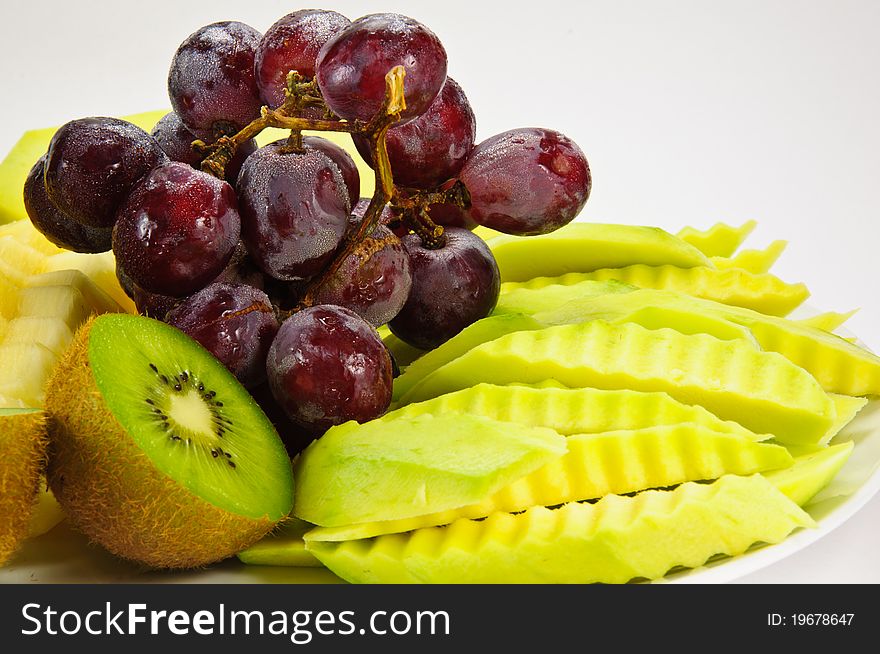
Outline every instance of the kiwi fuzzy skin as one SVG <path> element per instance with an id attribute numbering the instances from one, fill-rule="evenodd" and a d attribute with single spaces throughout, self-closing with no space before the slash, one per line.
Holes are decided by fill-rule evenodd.
<path id="1" fill-rule="evenodd" d="M 254 519 L 235 514 L 206 502 L 157 469 L 110 412 L 99 391 L 89 363 L 88 347 L 93 318 L 79 329 L 71 345 L 56 366 L 47 386 L 46 407 L 51 417 L 49 460 L 47 477 L 51 488 L 73 526 L 115 555 L 155 568 L 188 568 L 201 567 L 232 556 L 251 545 L 273 529 L 276 523 L 268 518 Z"/>
<path id="2" fill-rule="evenodd" d="M 17 550 L 22 541 L 27 538 L 29 525 L 46 460 L 47 439 L 46 434 L 46 417 L 44 411 L 0 416 L 0 565 L 4 565 Z"/>

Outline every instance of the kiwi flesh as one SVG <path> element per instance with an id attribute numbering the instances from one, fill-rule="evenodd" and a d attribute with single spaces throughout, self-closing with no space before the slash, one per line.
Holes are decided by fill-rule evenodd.
<path id="1" fill-rule="evenodd" d="M 5 564 L 17 550 L 23 540 L 28 537 L 30 519 L 33 512 L 46 459 L 46 419 L 43 411 L 36 409 L 22 409 L 0 408 L 0 565 Z"/>
<path id="2" fill-rule="evenodd" d="M 221 363 L 189 337 L 172 327 L 146 317 L 107 313 L 92 319 L 78 331 L 68 351 L 59 361 L 47 386 L 46 409 L 53 418 L 48 475 L 50 486 L 73 526 L 114 554 L 156 568 L 198 567 L 230 557 L 257 541 L 288 515 L 293 505 L 293 468 L 277 432 L 253 399 Z"/>

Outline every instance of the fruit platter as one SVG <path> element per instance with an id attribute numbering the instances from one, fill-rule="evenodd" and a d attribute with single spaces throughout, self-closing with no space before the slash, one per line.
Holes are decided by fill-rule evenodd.
<path id="1" fill-rule="evenodd" d="M 599 220 L 588 211 L 593 176 L 584 150 L 562 132 L 544 127 L 515 128 L 477 142 L 475 113 L 462 87 L 447 72 L 447 53 L 435 33 L 412 17 L 373 13 L 353 21 L 331 10 L 301 10 L 282 17 L 263 33 L 238 21 L 212 22 L 186 37 L 172 57 L 167 83 L 171 108 L 122 117 L 82 116 L 61 126 L 25 132 L 0 169 L 0 582 L 43 581 L 453 583 L 599 583 L 725 581 L 779 560 L 832 531 L 880 491 L 880 360 L 846 329 L 847 314 L 811 307 L 806 285 L 782 280 L 773 269 L 787 242 L 750 247 L 755 220 L 682 227 L 676 232 Z"/>

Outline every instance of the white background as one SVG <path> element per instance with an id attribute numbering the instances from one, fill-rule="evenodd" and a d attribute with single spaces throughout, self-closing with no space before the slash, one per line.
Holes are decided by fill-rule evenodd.
<path id="1" fill-rule="evenodd" d="M 805 281 L 813 292 L 812 305 L 830 310 L 862 309 L 848 325 L 870 345 L 880 348 L 880 295 L 876 290 L 880 261 L 880 200 L 877 196 L 880 168 L 880 3 L 868 0 L 672 1 L 491 2 L 436 0 L 429 2 L 337 2 L 331 7 L 352 18 L 379 11 L 397 11 L 415 17 L 435 31 L 447 47 L 450 74 L 462 84 L 477 114 L 479 139 L 519 125 L 557 128 L 573 138 L 587 154 L 594 176 L 593 192 L 582 219 L 651 224 L 674 230 L 684 225 L 707 226 L 719 220 L 737 223 L 753 218 L 760 222 L 748 245 L 756 248 L 783 237 L 791 243 L 774 271 L 788 281 Z M 29 2 L 2 1 L 4 19 L 0 23 L 0 157 L 25 129 L 52 125 L 88 115 L 119 115 L 168 106 L 165 82 L 169 60 L 180 41 L 203 24 L 225 19 L 241 20 L 263 31 L 279 17 L 303 6 L 276 1 Z M 835 533 L 783 562 L 743 579 L 750 582 L 880 582 L 880 500 L 879 496 Z"/>

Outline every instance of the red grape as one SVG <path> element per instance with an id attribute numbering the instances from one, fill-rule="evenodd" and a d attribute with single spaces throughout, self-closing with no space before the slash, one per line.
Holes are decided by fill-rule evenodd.
<path id="1" fill-rule="evenodd" d="M 185 126 L 176 113 L 170 112 L 160 119 L 153 129 L 151 134 L 166 154 L 171 160 L 186 163 L 196 168 L 200 167 L 203 156 L 193 148 L 192 143 L 199 138 Z M 237 150 L 234 156 L 226 166 L 225 179 L 234 185 L 238 174 L 245 159 L 257 149 L 256 141 L 250 139 L 244 143 Z"/>
<path id="2" fill-rule="evenodd" d="M 317 136 L 304 136 L 302 140 L 305 148 L 319 150 L 328 156 L 339 168 L 348 191 L 350 204 L 353 208 L 358 201 L 360 196 L 360 175 L 354 160 L 343 148 L 328 140 Z"/>
<path id="3" fill-rule="evenodd" d="M 280 19 L 267 30 L 257 47 L 255 63 L 256 78 L 262 101 L 274 109 L 284 103 L 287 73 L 294 70 L 307 79 L 314 78 L 316 60 L 321 47 L 332 37 L 352 22 L 335 11 L 304 9 L 289 14 Z"/>
<path id="4" fill-rule="evenodd" d="M 307 149 L 302 152 L 283 152 L 287 141 L 278 141 L 259 149 L 245 161 L 237 183 L 242 217 L 242 236 L 255 263 L 268 275 L 280 280 L 295 281 L 311 277 L 318 272 L 333 254 L 345 233 L 350 210 L 348 192 L 338 166 L 324 153 L 314 149 Z"/>
<path id="5" fill-rule="evenodd" d="M 131 123 L 113 118 L 94 117 L 70 121 L 57 131 L 50 142 L 45 169 L 45 183 L 49 198 L 62 213 L 87 226 L 107 229 L 114 225 L 117 211 L 136 183 L 153 168 L 167 161 L 167 157 L 151 136 Z"/>
<path id="6" fill-rule="evenodd" d="M 523 128 L 508 131 L 490 138 L 475 147 L 459 176 L 470 193 L 471 207 L 467 213 L 469 220 L 493 229 L 514 235 L 532 235 L 549 233 L 573 220 L 585 205 L 591 191 L 591 177 L 588 163 L 582 151 L 575 143 L 559 132 L 538 128 Z"/>
<path id="7" fill-rule="evenodd" d="M 390 129 L 387 133 L 386 142 L 394 180 L 397 185 L 422 189 L 434 188 L 456 175 L 464 164 L 474 145 L 476 126 L 474 114 L 462 89 L 452 78 L 448 78 L 440 93 L 423 114 L 406 124 Z M 372 162 L 372 155 L 366 138 L 358 134 L 353 138 L 358 151 L 367 162 Z"/>
<path id="8" fill-rule="evenodd" d="M 229 21 L 214 23 L 203 27 L 192 34 L 179 46 L 172 60 L 168 78 L 168 91 L 172 107 L 187 127 L 202 138 L 211 139 L 218 136 L 219 132 L 238 131 L 259 116 L 261 104 L 254 72 L 254 60 L 261 33 L 240 22 Z"/>
<path id="9" fill-rule="evenodd" d="M 204 287 L 221 273 L 229 261 L 239 239 L 240 221 L 235 194 L 230 184 L 179 162 L 170 162 L 155 169 L 136 187 L 119 212 L 119 218 L 113 234 L 113 250 L 118 260 L 136 285 L 149 292 L 177 297 L 186 296 Z"/>
<path id="10" fill-rule="evenodd" d="M 397 337 L 418 348 L 427 350 L 435 348 L 477 320 L 488 316 L 496 305 L 500 291 L 500 276 L 498 267 L 491 252 L 483 240 L 466 229 L 452 227 L 445 230 L 446 244 L 437 250 L 423 247 L 418 236 L 412 233 L 401 240 L 410 257 L 412 280 L 412 287 L 406 304 L 389 324 L 390 329 Z"/>
<path id="11" fill-rule="evenodd" d="M 437 203 L 429 205 L 428 209 L 429 217 L 435 224 L 452 227 L 461 227 L 469 230 L 473 230 L 478 225 L 469 217 L 469 213 L 452 203 Z"/>
<path id="12" fill-rule="evenodd" d="M 317 303 L 343 306 L 353 311 L 376 327 L 384 325 L 398 313 L 406 301 L 410 290 L 411 282 L 409 259 L 400 240 L 386 226 L 378 225 L 372 234 L 356 245 L 354 250 L 340 265 L 337 270 L 323 281 L 315 297 Z M 358 220 L 351 228 L 357 229 Z"/>
<path id="13" fill-rule="evenodd" d="M 266 380 L 266 355 L 279 326 L 269 299 L 264 292 L 246 285 L 221 283 L 213 283 L 205 288 L 190 296 L 167 314 L 166 322 L 176 327 L 196 340 L 226 366 L 245 387 L 255 387 Z"/>
<path id="14" fill-rule="evenodd" d="M 46 159 L 44 154 L 31 169 L 26 179 L 23 190 L 23 197 L 26 211 L 34 227 L 51 242 L 59 247 L 77 252 L 88 253 L 96 253 L 108 251 L 112 243 L 112 228 L 97 228 L 84 225 L 74 220 L 59 210 L 49 199 L 44 182 L 44 167 Z"/>
<path id="15" fill-rule="evenodd" d="M 282 324 L 270 349 L 267 361 L 267 371 L 272 394 L 292 421 L 313 432 L 322 432 L 332 426 L 351 420 L 362 422 L 381 416 L 390 404 L 392 383 L 392 364 L 386 347 L 374 329 L 355 313 L 345 308 L 329 305 L 319 305 L 295 313 Z"/>
<path id="16" fill-rule="evenodd" d="M 326 103 L 339 116 L 349 120 L 358 119 L 367 121 L 374 117 L 381 108 L 385 92 L 385 76 L 394 66 L 403 65 L 406 71 L 405 90 L 406 109 L 401 115 L 401 121 L 411 120 L 424 112 L 438 95 L 446 78 L 447 62 L 446 52 L 436 35 L 423 25 L 412 19 L 398 14 L 385 13 L 364 16 L 337 34 L 322 47 L 317 60 L 317 81 Z"/>

